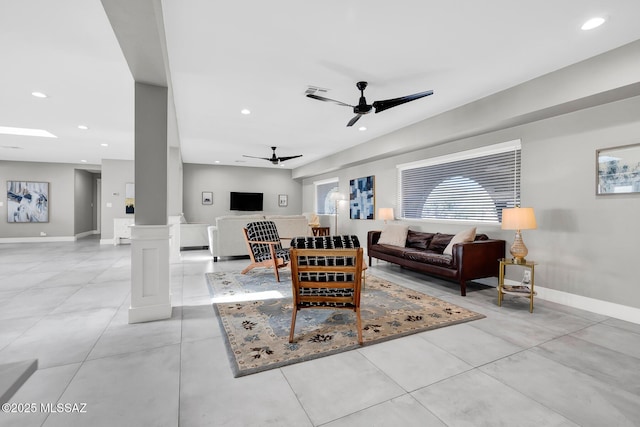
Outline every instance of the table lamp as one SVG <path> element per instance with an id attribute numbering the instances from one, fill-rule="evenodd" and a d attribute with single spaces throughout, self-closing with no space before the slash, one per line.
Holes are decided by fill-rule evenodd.
<path id="1" fill-rule="evenodd" d="M 384 220 L 385 225 L 387 222 L 387 220 L 394 220 L 394 213 L 393 208 L 379 208 L 378 213 L 378 218 Z"/>
<path id="2" fill-rule="evenodd" d="M 528 252 L 521 235 L 521 230 L 530 229 L 536 229 L 537 225 L 533 208 L 527 208 L 515 207 L 517 208 L 502 209 L 502 224 L 501 228 L 507 230 L 516 230 L 515 240 L 510 248 L 510 252 L 513 258 L 513 262 L 516 264 L 526 264 L 526 259 L 525 258 Z"/>

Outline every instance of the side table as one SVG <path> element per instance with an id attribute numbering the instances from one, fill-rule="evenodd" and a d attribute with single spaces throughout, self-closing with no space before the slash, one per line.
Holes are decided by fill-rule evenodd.
<path id="1" fill-rule="evenodd" d="M 330 227 L 312 227 L 313 236 L 329 236 L 330 234 Z"/>
<path id="2" fill-rule="evenodd" d="M 503 298 L 505 294 L 526 297 L 530 299 L 530 312 L 533 313 L 534 299 L 536 293 L 534 289 L 534 270 L 536 263 L 532 261 L 527 261 L 524 263 L 516 263 L 513 259 L 501 258 L 499 261 L 498 303 L 498 306 L 501 306 Z M 523 283 L 522 284 L 513 286 L 504 284 L 505 271 L 506 265 L 513 265 L 522 267 L 530 270 L 530 283 L 527 284 Z"/>

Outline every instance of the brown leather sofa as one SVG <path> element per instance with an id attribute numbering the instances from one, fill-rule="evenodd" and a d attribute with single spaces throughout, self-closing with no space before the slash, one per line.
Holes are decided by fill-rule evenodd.
<path id="1" fill-rule="evenodd" d="M 505 240 L 490 239 L 484 234 L 478 234 L 473 242 L 453 244 L 452 255 L 442 254 L 445 248 L 453 238 L 454 234 L 428 233 L 409 230 L 407 236 L 405 247 L 383 244 L 378 244 L 382 231 L 368 231 L 367 247 L 370 265 L 373 258 L 381 259 L 414 270 L 446 279 L 459 282 L 462 297 L 466 295 L 466 281 L 480 278 L 497 276 L 499 268 L 498 259 L 505 256 Z"/>

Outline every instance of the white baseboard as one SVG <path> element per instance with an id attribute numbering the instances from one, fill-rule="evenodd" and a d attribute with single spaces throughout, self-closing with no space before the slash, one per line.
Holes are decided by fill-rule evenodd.
<path id="1" fill-rule="evenodd" d="M 537 294 L 536 298 L 599 314 L 630 322 L 640 324 L 640 308 L 632 307 L 610 302 L 595 299 L 539 286 L 535 286 L 535 290 Z M 505 283 L 517 285 L 521 282 L 510 280 L 505 280 Z"/>
<path id="2" fill-rule="evenodd" d="M 97 234 L 99 234 L 100 233 L 96 230 L 92 230 L 90 231 L 83 232 L 75 235 L 76 239 L 85 237 Z"/>
<path id="3" fill-rule="evenodd" d="M 76 236 L 45 236 L 41 237 L 38 237 L 28 237 L 6 238 L 0 238 L 0 243 L 23 243 L 46 242 L 71 242 L 76 241 Z"/>

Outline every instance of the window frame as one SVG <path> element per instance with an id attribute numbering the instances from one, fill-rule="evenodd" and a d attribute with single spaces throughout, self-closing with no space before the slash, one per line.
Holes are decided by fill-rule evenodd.
<path id="1" fill-rule="evenodd" d="M 318 210 L 318 190 L 319 186 L 327 184 L 331 184 L 335 183 L 335 187 L 339 189 L 339 177 L 334 177 L 316 181 L 313 182 L 314 188 L 314 213 L 318 215 L 336 215 L 336 212 L 327 213 L 323 212 L 321 214 Z"/>

